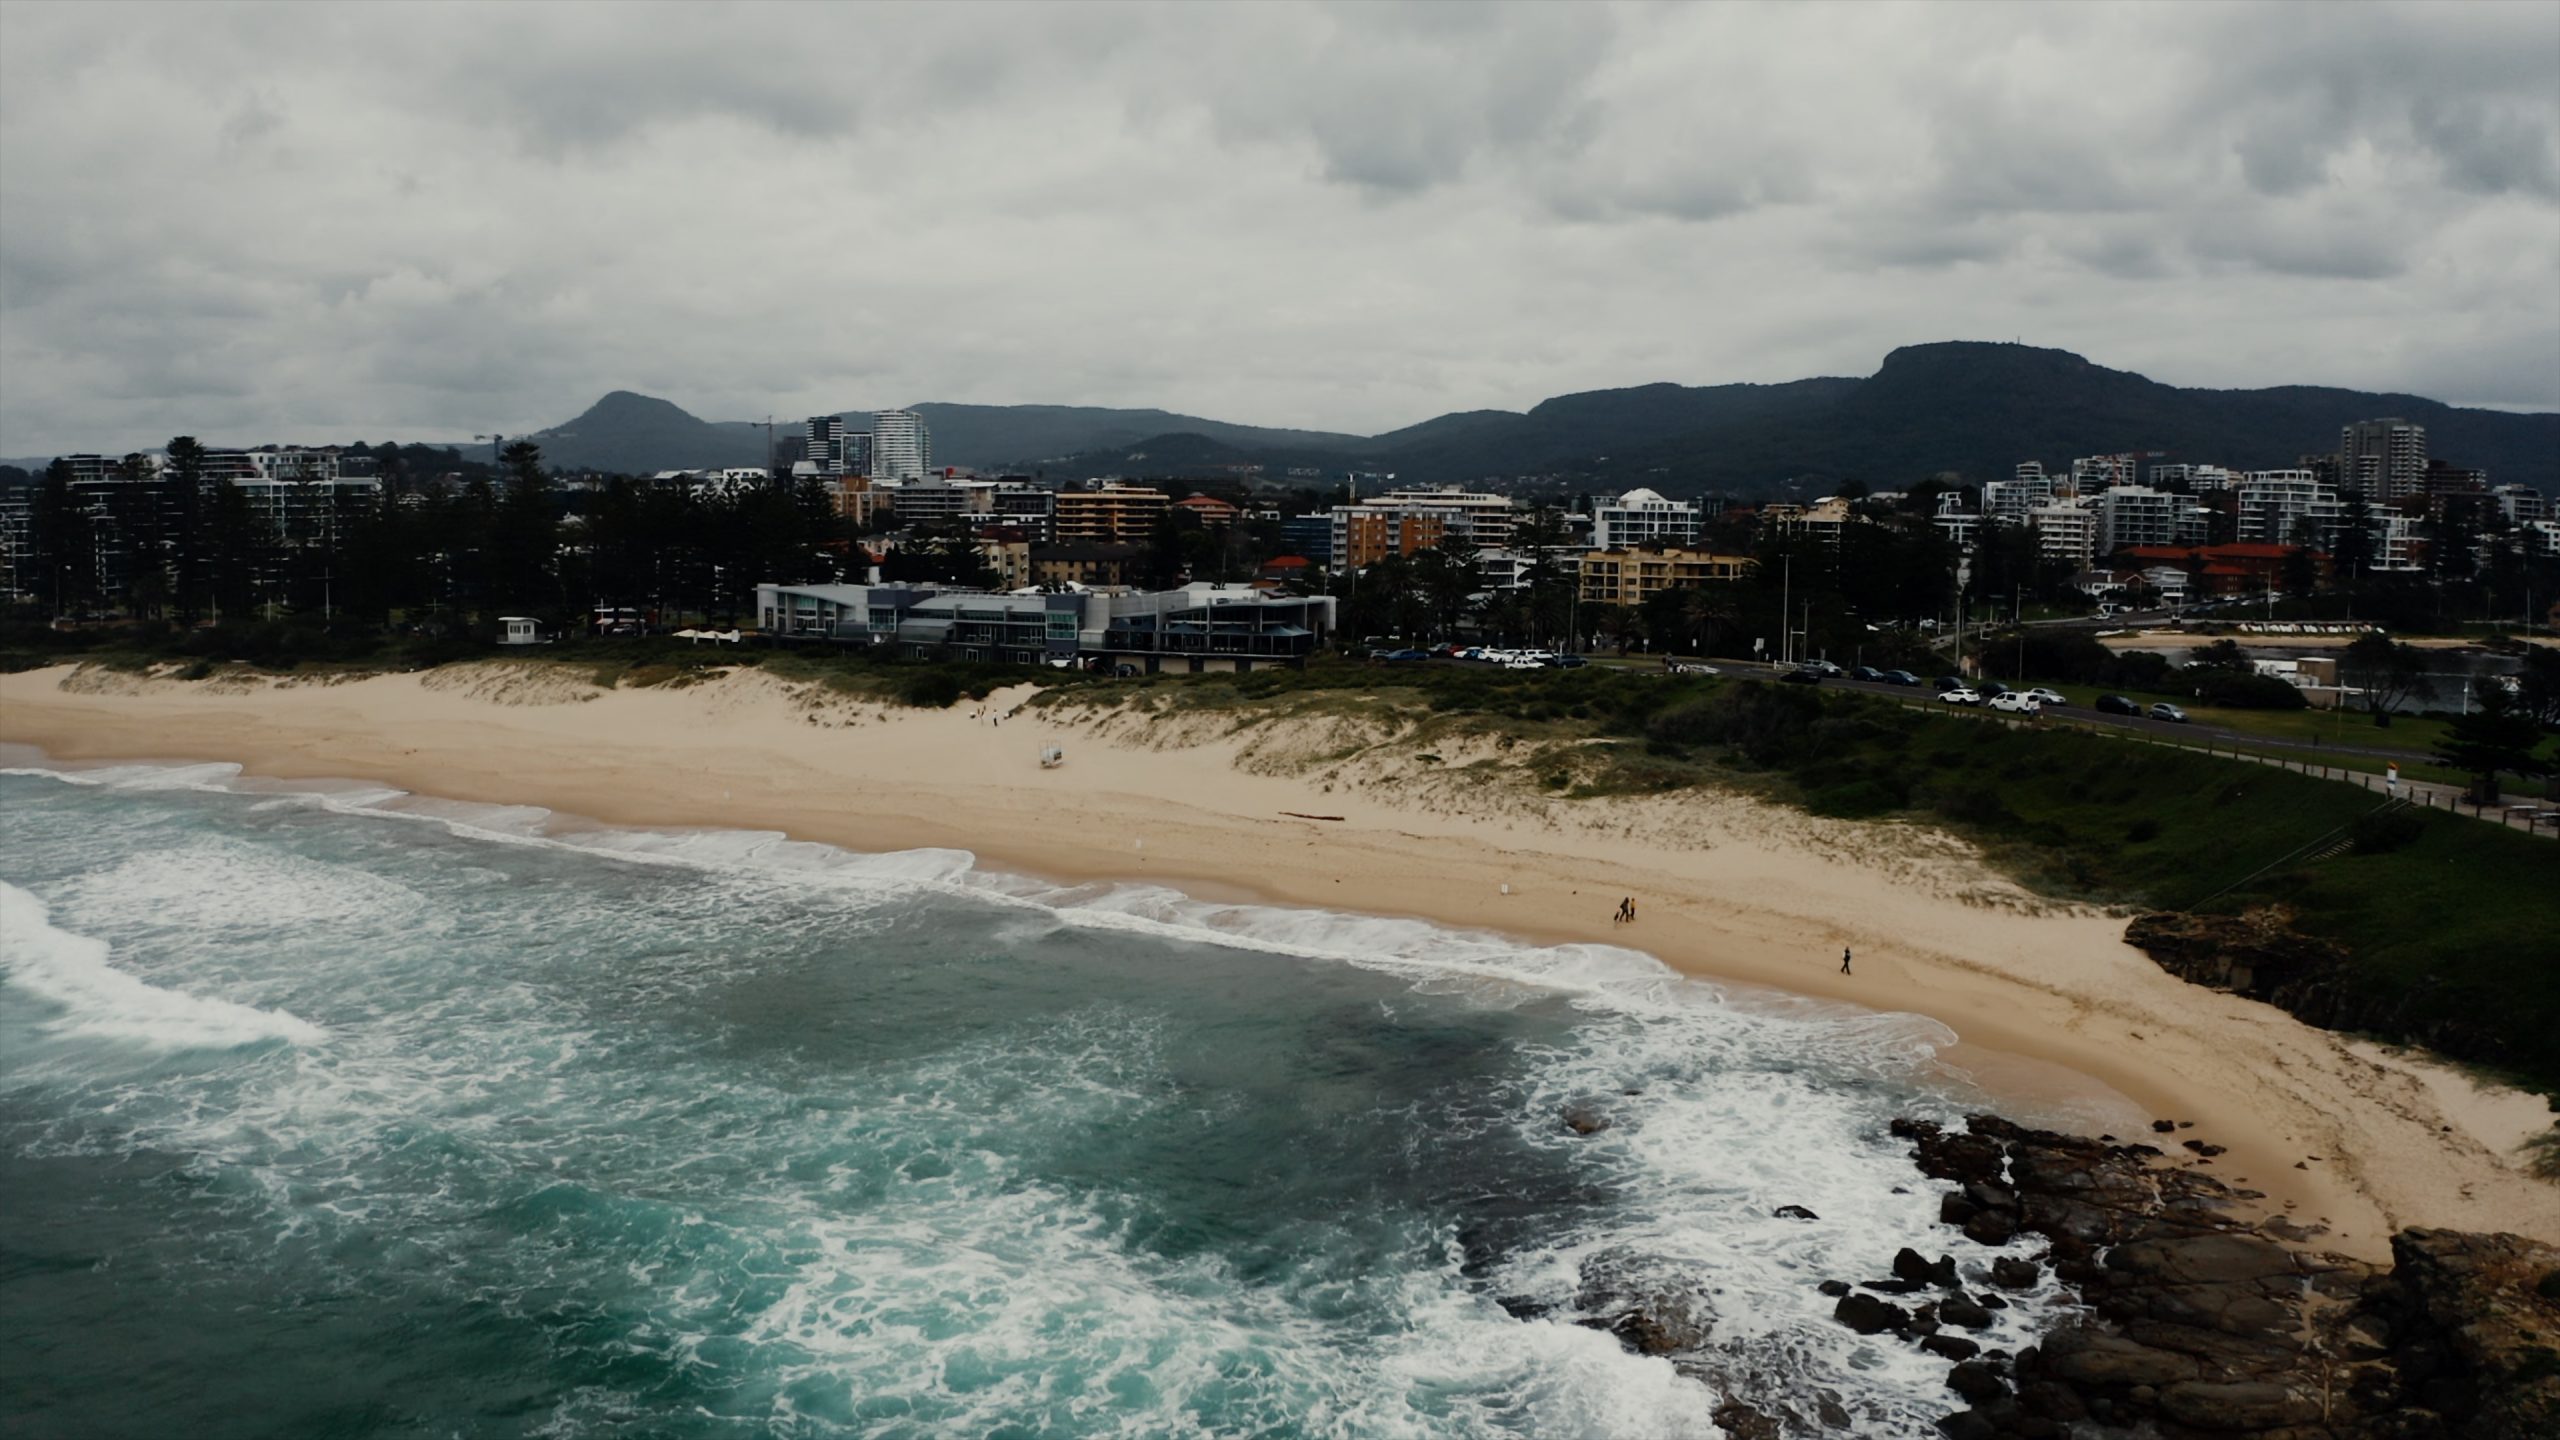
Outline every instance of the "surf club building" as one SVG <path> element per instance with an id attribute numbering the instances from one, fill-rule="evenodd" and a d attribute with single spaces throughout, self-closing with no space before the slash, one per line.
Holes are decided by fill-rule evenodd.
<path id="1" fill-rule="evenodd" d="M 986 592 L 865 584 L 758 585 L 758 623 L 766 636 L 782 641 L 855 645 L 934 658 L 1130 670 L 1137 673 L 1240 672 L 1303 664 L 1335 628 L 1333 597 L 1273 597 L 1251 585 L 1201 583 L 1159 592 Z"/>

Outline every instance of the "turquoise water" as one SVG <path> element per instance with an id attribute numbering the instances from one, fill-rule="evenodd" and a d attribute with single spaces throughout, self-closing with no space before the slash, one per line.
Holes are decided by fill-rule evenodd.
<path id="1" fill-rule="evenodd" d="M 1721 1393 L 1851 1412 L 1854 1434 L 1906 1434 L 1945 1408 L 1941 1365 L 1836 1327 L 1815 1281 L 1877 1274 L 1899 1244 L 1965 1253 L 1883 1126 L 1896 1113 L 1952 1114 L 1967 1098 L 1930 1061 L 1944 1034 L 1925 1022 L 1716 992 L 1622 949 L 1549 948 L 1365 917 L 1200 903 L 1149 887 L 1058 888 L 980 872 L 955 851 L 865 857 L 751 834 L 561 831 L 543 812 L 443 805 L 359 786 L 260 787 L 204 765 L 52 771 L 30 763 L 0 775 L 0 1355 L 0 1428 L 15 1436 L 1294 1436 L 1707 1435 Z M 1677 1367 L 1576 1322 L 1610 1306 L 1589 1277 L 1611 1273 L 1675 1294 L 1714 1326 L 1708 1353 Z M 1558 1119 L 1574 1103 L 1605 1113 L 1611 1128 L 1580 1137 Z M 2021 1343 L 2032 1303 L 1993 1342 Z"/>

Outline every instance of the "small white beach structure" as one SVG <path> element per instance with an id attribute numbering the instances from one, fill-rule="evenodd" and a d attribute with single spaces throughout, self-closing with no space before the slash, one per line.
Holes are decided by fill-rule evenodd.
<path id="1" fill-rule="evenodd" d="M 532 617 L 514 616 L 504 616 L 499 619 L 500 631 L 498 644 L 512 646 L 543 644 L 539 622 Z"/>
<path id="2" fill-rule="evenodd" d="M 1052 745 L 1043 749 L 1040 754 L 1040 766 L 1045 769 L 1059 768 L 1064 762 L 1064 752 L 1061 746 Z"/>

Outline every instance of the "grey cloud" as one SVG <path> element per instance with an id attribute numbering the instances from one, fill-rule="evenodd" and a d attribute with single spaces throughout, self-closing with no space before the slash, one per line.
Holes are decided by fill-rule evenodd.
<path id="1" fill-rule="evenodd" d="M 614 385 L 660 393 L 714 419 L 926 399 L 1161 405 L 1259 422 L 1361 430 L 1615 383 L 1864 373 L 1893 343 L 1968 332 L 2080 345 L 2102 363 L 2217 384 L 2302 379 L 2560 404 L 2555 368 L 2530 359 L 2560 328 L 2560 62 L 2533 7 L 2333 7 L 2314 25 L 2268 7 L 1050 6 L 993 7 L 195 6 L 118 10 L 19 1 L 0 43 L 0 454 L 141 444 L 181 429 L 245 439 L 515 432 L 567 418 Z M 2411 334 L 2449 335 L 2516 364 L 2493 375 L 2420 346 L 2351 348 L 2380 306 Z"/>
<path id="2" fill-rule="evenodd" d="M 2520 107 L 2506 107 L 2475 99 L 2442 100 L 2422 96 L 2411 110 L 2416 135 L 2441 159 L 2450 181 L 2461 190 L 2492 194 L 2518 189 L 2545 196 L 2560 195 L 2560 141 L 2549 118 Z"/>

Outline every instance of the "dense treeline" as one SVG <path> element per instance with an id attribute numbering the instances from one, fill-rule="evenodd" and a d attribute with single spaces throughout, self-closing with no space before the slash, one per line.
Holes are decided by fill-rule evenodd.
<path id="1" fill-rule="evenodd" d="M 20 570 L 24 585 L 59 615 L 115 604 L 135 619 L 177 621 L 281 615 L 462 631 L 509 612 L 575 624 L 594 605 L 624 606 L 660 615 L 736 615 L 751 607 L 755 583 L 833 578 L 846 570 L 851 536 L 818 486 L 703 492 L 615 477 L 596 489 L 564 492 L 531 443 L 509 445 L 497 468 L 463 465 L 451 451 L 387 446 L 379 495 L 351 486 L 287 520 L 258 513 L 244 488 L 207 476 L 205 447 L 184 435 L 170 442 L 166 467 L 155 478 L 133 456 L 126 482 L 80 493 L 59 460 L 36 483 Z"/>

